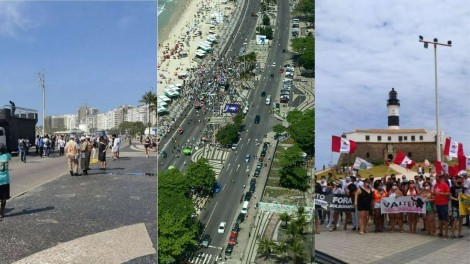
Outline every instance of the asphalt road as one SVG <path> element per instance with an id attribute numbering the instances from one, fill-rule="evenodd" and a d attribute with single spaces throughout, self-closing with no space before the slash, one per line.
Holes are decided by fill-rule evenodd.
<path id="1" fill-rule="evenodd" d="M 97 170 L 99 164 L 92 164 L 89 175 L 72 177 L 67 173 L 42 184 L 20 196 L 8 200 L 4 220 L 0 222 L 0 263 L 12 263 L 35 254 L 42 254 L 30 263 L 39 263 L 46 258 L 63 258 L 66 263 L 83 263 L 79 259 L 88 263 L 114 263 L 118 262 L 137 263 L 155 263 L 156 253 L 140 255 L 138 247 L 145 247 L 139 242 L 145 235 L 155 251 L 157 240 L 157 221 L 156 200 L 157 194 L 156 177 L 145 176 L 145 173 L 156 172 L 155 158 L 146 159 L 144 153 L 124 147 L 121 153 L 121 159 L 115 161 L 109 160 L 107 172 Z M 112 232 L 119 237 L 120 228 L 131 227 L 139 224 L 144 233 L 133 234 L 140 237 L 126 237 L 126 241 L 119 243 L 131 251 L 124 250 L 116 253 L 117 246 L 113 247 L 114 239 L 90 248 L 90 243 L 81 243 L 87 236 L 108 237 Z M 24 166 L 36 167 L 41 166 L 42 169 L 28 175 L 19 174 L 25 169 L 19 167 L 12 172 L 12 177 L 42 177 L 58 166 L 65 168 L 65 157 L 52 157 L 33 163 L 28 163 Z M 60 246 L 61 250 L 53 255 L 46 252 Z M 75 246 L 66 246 L 71 242 Z M 49 166 L 43 167 L 41 163 Z M 105 232 L 103 236 L 99 232 Z M 98 259 L 92 257 L 98 255 Z"/>
<path id="2" fill-rule="evenodd" d="M 235 219 L 241 208 L 240 198 L 248 191 L 249 179 L 253 176 L 257 161 L 252 155 L 259 155 L 262 145 L 258 146 L 254 143 L 256 139 L 263 141 L 264 135 L 271 131 L 273 126 L 280 123 L 269 112 L 273 107 L 273 103 L 266 105 L 265 101 L 266 97 L 260 97 L 262 90 L 272 97 L 272 101 L 279 98 L 279 91 L 282 85 L 283 76 L 279 73 L 279 69 L 290 57 L 289 53 L 282 53 L 282 49 L 287 49 L 289 37 L 290 16 L 289 1 L 279 1 L 279 10 L 274 28 L 274 38 L 269 53 L 265 69 L 258 82 L 255 83 L 255 88 L 250 91 L 248 97 L 250 104 L 250 110 L 245 119 L 245 129 L 241 134 L 240 141 L 236 151 L 228 150 L 230 153 L 223 162 L 223 167 L 218 180 L 222 186 L 221 192 L 215 195 L 208 203 L 200 216 L 201 222 L 206 225 L 205 232 L 210 235 L 212 240 L 209 248 L 200 250 L 204 253 L 211 255 L 215 258 L 227 244 L 229 234 Z M 185 130 L 181 135 L 174 131 L 172 136 L 166 138 L 162 144 L 169 156 L 165 158 L 159 157 L 159 169 L 165 169 L 172 165 L 182 171 L 191 161 L 191 157 L 181 154 L 177 159 L 171 151 L 188 141 L 198 141 L 206 126 L 201 120 L 210 116 L 199 114 L 192 108 L 186 117 L 183 117 L 179 126 Z M 259 0 L 250 0 L 243 6 L 241 18 L 238 22 L 234 31 L 233 41 L 222 50 L 217 52 L 227 58 L 239 55 L 240 50 L 245 42 L 255 39 L 255 30 L 257 18 L 250 15 L 251 13 L 260 11 Z M 219 234 L 217 230 L 220 222 L 228 222 L 224 234 Z M 259 125 L 254 123 L 255 114 L 261 116 Z M 250 154 L 251 158 L 249 162 L 245 161 L 245 154 Z M 275 78 L 270 78 L 270 73 L 274 73 Z M 255 195 L 260 195 L 260 190 L 256 190 Z M 252 211 L 255 205 L 250 205 Z M 174 140 L 169 142 L 170 137 Z M 244 190 L 243 185 L 247 186 Z"/>

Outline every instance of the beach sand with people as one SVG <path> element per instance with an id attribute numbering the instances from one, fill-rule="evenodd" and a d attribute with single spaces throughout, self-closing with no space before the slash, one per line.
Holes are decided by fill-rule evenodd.
<path id="1" fill-rule="evenodd" d="M 190 1 L 178 3 L 177 11 L 173 13 L 167 26 L 159 30 L 158 43 L 158 57 L 157 61 L 158 65 L 158 74 L 157 78 L 158 82 L 158 96 L 163 95 L 167 85 L 172 84 L 178 84 L 182 83 L 184 78 L 178 79 L 179 75 L 189 74 L 190 68 L 199 65 L 194 59 L 198 47 L 198 43 L 206 40 L 209 35 L 209 32 L 217 34 L 217 39 L 220 43 L 220 37 L 219 33 L 222 27 L 222 23 L 213 25 L 211 22 L 221 16 L 229 16 L 234 12 L 233 4 L 224 4 L 214 1 L 202 1 L 190 0 Z"/>

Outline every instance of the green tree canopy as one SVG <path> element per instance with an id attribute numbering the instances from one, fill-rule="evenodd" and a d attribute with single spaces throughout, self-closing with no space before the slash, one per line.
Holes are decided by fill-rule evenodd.
<path id="1" fill-rule="evenodd" d="M 263 15 L 263 19 L 262 21 L 263 25 L 268 26 L 270 25 L 270 19 L 267 15 Z"/>
<path id="2" fill-rule="evenodd" d="M 294 14 L 297 14 L 305 17 L 306 21 L 312 24 L 313 25 L 314 24 L 315 16 L 315 1 L 313 0 L 299 0 L 294 10 Z"/>
<path id="3" fill-rule="evenodd" d="M 276 132 L 274 133 L 279 134 L 284 132 L 288 129 L 287 128 L 280 124 L 276 124 L 278 125 L 273 126 L 273 132 Z"/>
<path id="4" fill-rule="evenodd" d="M 148 114 L 148 124 L 149 130 L 151 126 L 150 121 L 150 114 L 152 111 L 156 111 L 157 101 L 157 95 L 151 91 L 149 91 L 145 93 L 139 101 L 141 103 L 143 103 L 147 105 L 149 109 Z"/>
<path id="5" fill-rule="evenodd" d="M 291 136 L 299 146 L 302 150 L 308 154 L 313 156 L 314 152 L 315 136 L 315 127 L 314 123 L 315 115 L 314 109 L 309 109 L 302 113 L 301 111 L 297 110 L 290 111 L 287 116 L 287 120 L 290 124 L 287 130 Z"/>
<path id="6" fill-rule="evenodd" d="M 240 127 L 235 124 L 229 124 L 219 129 L 216 134 L 216 141 L 225 146 L 237 142 L 239 135 L 238 137 L 239 128 Z"/>
<path id="7" fill-rule="evenodd" d="M 280 171 L 280 184 L 285 187 L 295 188 L 304 191 L 307 187 L 307 181 L 308 179 L 307 170 L 300 166 L 303 159 L 302 156 L 302 151 L 298 145 L 294 144 L 293 146 L 281 152 L 281 156 L 279 159 L 279 163 L 281 167 Z"/>
<path id="8" fill-rule="evenodd" d="M 216 180 L 216 176 L 212 166 L 209 163 L 207 159 L 203 158 L 195 162 L 190 164 L 189 165 L 185 173 L 186 177 L 190 183 L 193 193 L 202 198 L 210 195 L 213 188 L 213 184 Z"/>
<path id="9" fill-rule="evenodd" d="M 118 127 L 119 131 L 122 131 L 122 133 L 125 133 L 125 131 L 128 131 L 129 135 L 134 136 L 138 134 L 139 133 L 143 134 L 145 130 L 145 126 L 146 127 L 144 123 L 140 121 L 134 122 L 125 121 L 121 123 L 120 123 Z"/>
<path id="10" fill-rule="evenodd" d="M 313 36 L 305 36 L 307 37 L 303 37 L 293 38 L 291 46 L 294 52 L 296 52 L 300 54 L 300 62 L 304 68 L 311 70 L 313 70 L 315 65 L 315 40 Z"/>

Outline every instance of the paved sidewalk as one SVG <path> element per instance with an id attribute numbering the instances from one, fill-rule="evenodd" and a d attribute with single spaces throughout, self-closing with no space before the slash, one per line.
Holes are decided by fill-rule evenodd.
<path id="1" fill-rule="evenodd" d="M 330 232 L 326 227 L 326 223 L 321 226 L 321 234 L 315 235 L 315 249 L 344 261 L 349 264 L 380 263 L 415 263 L 419 264 L 428 263 L 469 263 L 470 259 L 470 228 L 464 227 L 463 232 L 464 238 L 451 238 L 444 240 L 440 237 L 425 235 L 425 232 L 421 232 L 422 225 L 422 221 L 419 221 L 417 229 L 417 234 L 403 233 L 396 232 L 390 233 L 387 231 L 380 233 L 373 233 L 374 226 L 369 226 L 368 233 L 364 235 L 360 235 L 356 232 L 351 230 L 351 225 L 348 226 L 348 230 L 344 231 L 341 222 L 338 231 Z M 403 229 L 407 230 L 408 226 L 405 224 Z"/>

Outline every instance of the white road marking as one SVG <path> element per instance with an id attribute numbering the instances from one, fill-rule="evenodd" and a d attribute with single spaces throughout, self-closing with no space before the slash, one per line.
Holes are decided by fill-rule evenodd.
<path id="1" fill-rule="evenodd" d="M 204 229 L 203 232 L 204 233 L 207 227 L 208 226 L 212 216 L 218 204 L 218 201 L 217 201 L 214 207 L 214 208 L 211 213 L 209 219 L 206 224 Z"/>

